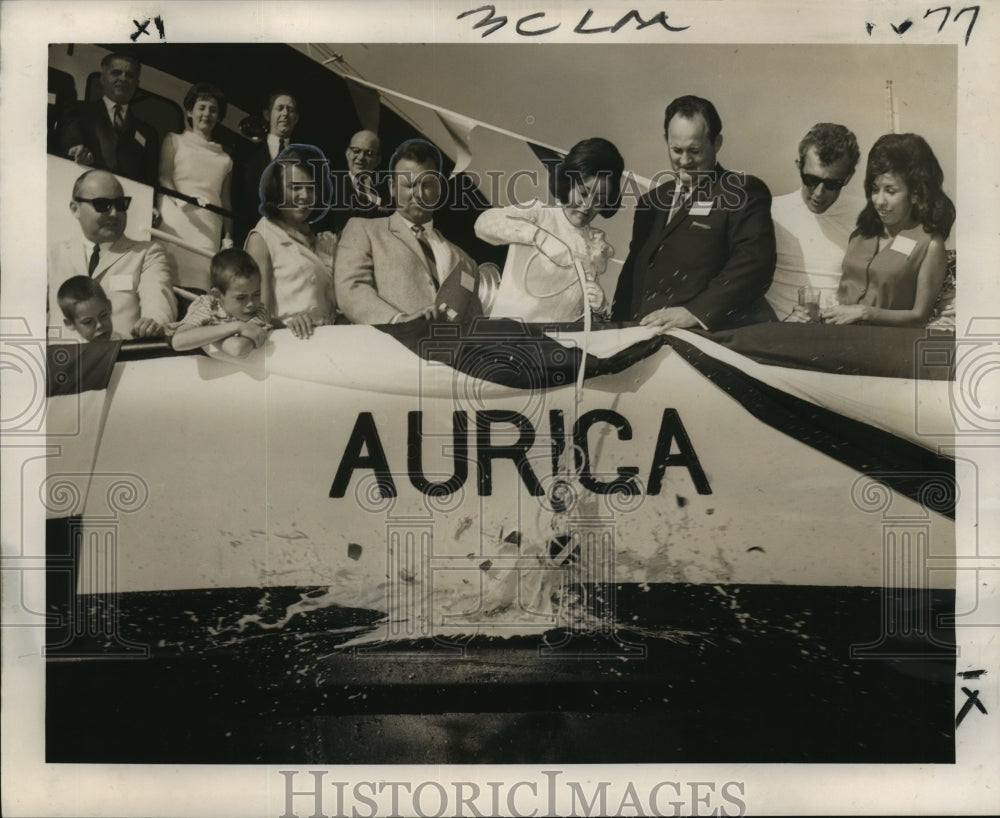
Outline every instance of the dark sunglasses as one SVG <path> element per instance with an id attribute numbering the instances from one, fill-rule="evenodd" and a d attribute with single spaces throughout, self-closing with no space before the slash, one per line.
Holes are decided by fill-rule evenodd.
<path id="1" fill-rule="evenodd" d="M 839 190 L 845 186 L 848 180 L 830 179 L 803 173 L 799 173 L 802 182 L 806 187 L 811 189 L 822 184 L 826 190 L 831 192 Z"/>
<path id="2" fill-rule="evenodd" d="M 130 205 L 132 198 L 127 196 L 121 196 L 114 198 L 73 198 L 77 202 L 86 202 L 92 205 L 92 206 L 97 213 L 107 213 L 113 205 L 115 210 L 120 213 L 126 212 Z"/>

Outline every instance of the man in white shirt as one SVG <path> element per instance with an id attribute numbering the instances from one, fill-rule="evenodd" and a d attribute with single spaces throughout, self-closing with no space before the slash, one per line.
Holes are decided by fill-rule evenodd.
<path id="1" fill-rule="evenodd" d="M 483 314 L 478 295 L 478 272 L 475 262 L 462 249 L 445 239 L 433 225 L 433 213 L 445 197 L 441 184 L 441 159 L 436 147 L 423 140 L 413 139 L 400 145 L 390 164 L 390 187 L 397 208 L 389 217 L 369 219 L 351 219 L 345 227 L 337 249 L 334 277 L 338 307 L 352 323 L 365 324 L 397 323 L 423 318 L 463 321 Z"/>
<path id="2" fill-rule="evenodd" d="M 291 95 L 284 92 L 279 92 L 271 95 L 267 108 L 267 115 L 269 130 L 265 140 L 271 160 L 275 159 L 289 143 L 299 119 L 297 100 Z"/>
<path id="3" fill-rule="evenodd" d="M 57 295 L 61 283 L 74 276 L 85 275 L 99 283 L 112 305 L 112 323 L 114 332 L 123 337 L 159 337 L 164 335 L 167 325 L 176 319 L 177 307 L 172 288 L 173 274 L 166 253 L 157 242 L 137 242 L 124 236 L 130 198 L 125 196 L 117 179 L 106 170 L 90 170 L 81 175 L 74 185 L 70 209 L 80 225 L 82 235 L 51 245 L 48 258 L 49 322 L 52 327 L 62 325 Z"/>
<path id="4" fill-rule="evenodd" d="M 850 235 L 865 201 L 842 192 L 853 176 L 860 154 L 855 135 L 843 125 L 819 122 L 800 141 L 797 162 L 802 186 L 795 192 L 773 198 L 771 212 L 775 229 L 777 260 L 772 283 L 765 296 L 779 320 L 801 320 L 805 317 L 796 311 L 799 288 L 808 286 L 819 290 L 821 307 L 833 302 L 840 279 L 842 263 Z"/>

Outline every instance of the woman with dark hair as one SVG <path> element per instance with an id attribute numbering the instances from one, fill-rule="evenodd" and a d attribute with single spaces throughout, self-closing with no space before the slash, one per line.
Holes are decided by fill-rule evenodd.
<path id="1" fill-rule="evenodd" d="M 614 249 L 605 239 L 604 231 L 589 226 L 598 213 L 607 219 L 618 209 L 624 161 L 616 147 L 606 139 L 592 138 L 577 143 L 550 175 L 549 186 L 559 206 L 547 205 L 537 200 L 527 204 L 487 210 L 480 215 L 475 225 L 476 235 L 492 244 L 512 244 L 490 316 L 519 318 L 528 322 L 568 322 L 582 319 L 585 305 L 599 316 L 607 316 L 609 303 L 597 279 L 605 270 Z M 587 285 L 582 293 L 576 264 L 582 266 Z"/>
<path id="2" fill-rule="evenodd" d="M 260 220 L 247 236 L 245 248 L 258 264 L 262 279 L 262 298 L 275 326 L 288 326 L 299 339 L 311 336 L 313 327 L 334 322 L 336 307 L 333 279 L 333 264 L 337 238 L 330 232 L 314 233 L 311 225 L 326 216 L 331 199 L 332 185 L 328 160 L 320 150 L 310 145 L 291 144 L 265 170 L 261 180 Z"/>
<path id="3" fill-rule="evenodd" d="M 945 277 L 947 259 L 944 245 L 955 219 L 955 206 L 942 189 L 943 172 L 932 150 L 923 138 L 915 134 L 888 134 L 879 138 L 869 153 L 864 188 L 868 203 L 858 218 L 857 227 L 849 241 L 837 296 L 839 304 L 822 310 L 823 321 L 835 324 L 864 323 L 895 326 L 922 326 L 927 322 Z"/>
<path id="4" fill-rule="evenodd" d="M 190 88 L 184 99 L 186 130 L 179 134 L 171 133 L 164 138 L 160 156 L 159 185 L 197 199 L 197 204 L 161 193 L 160 209 L 162 221 L 159 229 L 175 236 L 184 242 L 214 254 L 220 249 L 220 243 L 230 246 L 231 220 L 205 208 L 205 204 L 229 210 L 232 160 L 219 144 L 211 140 L 215 125 L 226 115 L 226 99 L 222 91 L 210 83 L 197 83 Z M 166 248 L 173 260 L 179 284 L 207 291 L 209 287 L 209 269 L 210 259 L 166 241 Z"/>

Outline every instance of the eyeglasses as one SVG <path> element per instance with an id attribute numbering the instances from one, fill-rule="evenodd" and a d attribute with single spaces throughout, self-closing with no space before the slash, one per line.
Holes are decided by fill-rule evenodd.
<path id="1" fill-rule="evenodd" d="M 112 198 L 73 198 L 77 202 L 85 202 L 91 204 L 95 211 L 102 214 L 108 212 L 113 205 L 115 210 L 120 213 L 126 212 L 133 198 L 126 196 Z"/>
<path id="2" fill-rule="evenodd" d="M 847 183 L 848 179 L 832 179 L 815 176 L 810 174 L 800 173 L 800 177 L 802 182 L 806 187 L 811 189 L 822 184 L 826 190 L 831 192 L 841 190 Z"/>
<path id="3" fill-rule="evenodd" d="M 366 159 L 371 159 L 379 155 L 377 152 L 352 146 L 348 149 L 354 157 L 362 156 Z"/>

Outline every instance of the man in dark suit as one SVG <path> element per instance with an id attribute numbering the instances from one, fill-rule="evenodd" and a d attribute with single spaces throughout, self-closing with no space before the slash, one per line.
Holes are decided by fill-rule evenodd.
<path id="1" fill-rule="evenodd" d="M 102 99 L 80 102 L 70 108 L 58 125 L 55 140 L 58 153 L 82 164 L 109 171 L 151 185 L 155 184 L 158 170 L 159 138 L 156 129 L 131 114 L 131 101 L 138 87 L 141 66 L 134 57 L 118 54 L 108 54 L 102 59 L 100 81 L 103 93 Z"/>
<path id="2" fill-rule="evenodd" d="M 715 160 L 722 143 L 722 123 L 712 102 L 693 96 L 675 98 L 666 109 L 664 127 L 673 173 L 666 183 L 652 189 L 637 205 L 629 254 L 618 280 L 612 313 L 613 320 L 635 321 L 664 330 L 675 328 L 699 328 L 714 330 L 774 319 L 774 315 L 762 297 L 772 280 L 775 263 L 775 235 L 770 213 L 771 196 L 763 181 L 741 172 L 725 171 Z"/>
<path id="3" fill-rule="evenodd" d="M 331 214 L 335 231 L 339 235 L 350 218 L 375 218 L 389 215 L 389 196 L 387 188 L 379 183 L 376 172 L 381 161 L 381 147 L 379 138 L 373 131 L 363 130 L 353 135 L 345 152 L 347 171 L 334 175 L 336 188 Z"/>
<path id="4" fill-rule="evenodd" d="M 235 246 L 242 246 L 247 235 L 261 218 L 259 211 L 259 187 L 262 174 L 268 165 L 290 144 L 293 132 L 299 121 L 299 112 L 296 98 L 284 89 L 271 94 L 263 111 L 264 117 L 268 124 L 268 132 L 264 140 L 253 148 L 234 173 L 234 184 L 232 194 L 232 204 L 234 216 L 233 235 Z"/>

